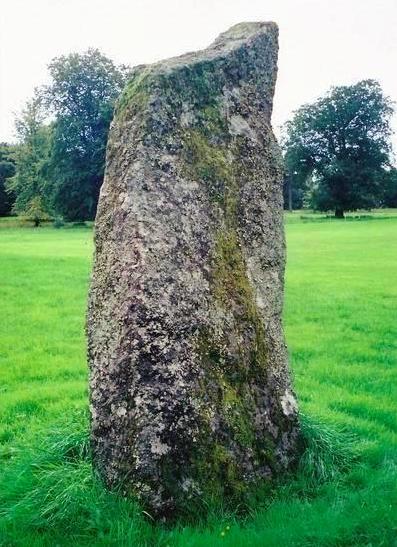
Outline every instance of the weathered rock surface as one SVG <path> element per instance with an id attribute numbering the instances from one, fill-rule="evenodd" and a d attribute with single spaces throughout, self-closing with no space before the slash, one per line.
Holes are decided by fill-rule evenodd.
<path id="1" fill-rule="evenodd" d="M 266 479 L 288 467 L 296 456 L 298 435 L 297 406 L 291 387 L 281 320 L 283 299 L 284 251 L 280 154 L 270 123 L 277 68 L 277 26 L 272 23 L 242 23 L 223 34 L 206 50 L 138 68 L 118 103 L 109 139 L 105 180 L 101 192 L 95 231 L 95 260 L 89 299 L 88 324 L 93 450 L 95 465 L 108 485 L 138 496 L 152 514 L 167 515 L 184 506 L 190 498 L 241 493 L 254 481 Z"/>

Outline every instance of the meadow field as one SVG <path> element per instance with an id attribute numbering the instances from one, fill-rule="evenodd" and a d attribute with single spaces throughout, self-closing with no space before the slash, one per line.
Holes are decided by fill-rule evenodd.
<path id="1" fill-rule="evenodd" d="M 346 221 L 307 219 L 288 214 L 286 226 L 288 257 L 286 277 L 285 325 L 297 395 L 299 399 L 306 450 L 294 474 L 252 494 L 240 508 L 208 504 L 208 516 L 179 522 L 171 527 L 153 524 L 135 503 L 105 492 L 90 470 L 87 409 L 87 375 L 84 332 L 86 297 L 92 251 L 92 231 L 90 227 L 26 228 L 7 222 L 0 223 L 0 546 L 167 546 L 171 547 L 252 546 L 397 546 L 397 217 L 390 215 Z"/>

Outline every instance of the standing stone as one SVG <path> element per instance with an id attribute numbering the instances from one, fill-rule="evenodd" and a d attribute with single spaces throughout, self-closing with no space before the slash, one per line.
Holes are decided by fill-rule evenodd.
<path id="1" fill-rule="evenodd" d="M 95 230 L 95 260 L 89 299 L 88 324 L 93 460 L 106 484 L 138 497 L 152 514 L 169 516 L 195 500 L 243 493 L 250 485 L 287 469 L 296 457 L 298 441 L 297 405 L 291 387 L 281 320 L 285 261 L 280 154 L 270 123 L 277 68 L 277 26 L 273 23 L 241 23 L 223 34 L 207 49 L 147 66 L 138 66 L 118 103 L 109 139 L 105 180 L 101 192 Z"/>

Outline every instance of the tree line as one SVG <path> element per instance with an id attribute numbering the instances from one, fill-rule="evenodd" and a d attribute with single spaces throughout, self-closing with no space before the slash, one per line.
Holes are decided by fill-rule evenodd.
<path id="1" fill-rule="evenodd" d="M 103 179 L 107 138 L 115 102 L 128 77 L 129 67 L 116 65 L 96 49 L 91 49 L 82 54 L 72 54 L 55 58 L 49 65 L 50 84 L 37 89 L 17 118 L 15 125 L 18 145 L 3 144 L 0 148 L 0 185 L 1 215 L 12 213 L 32 218 L 36 224 L 47 218 L 59 216 L 69 221 L 94 219 L 101 185 Z"/>
<path id="2" fill-rule="evenodd" d="M 95 217 L 100 187 L 103 180 L 107 139 L 115 102 L 131 73 L 128 67 L 118 66 L 94 48 L 82 54 L 76 53 L 55 58 L 49 65 L 50 84 L 37 89 L 15 121 L 18 143 L 14 145 L 5 143 L 0 144 L 0 215 L 17 214 L 32 219 L 37 226 L 42 220 L 57 217 L 70 221 L 90 220 Z M 334 211 L 335 216 L 343 218 L 345 210 L 367 209 L 375 207 L 397 207 L 397 171 L 392 162 L 392 151 L 390 141 L 393 104 L 384 94 L 378 82 L 371 80 L 365 80 L 353 85 L 334 87 L 323 97 L 311 104 L 303 105 L 284 126 L 282 140 L 285 169 L 284 188 L 285 208 L 298 209 L 306 207 L 321 211 Z"/>

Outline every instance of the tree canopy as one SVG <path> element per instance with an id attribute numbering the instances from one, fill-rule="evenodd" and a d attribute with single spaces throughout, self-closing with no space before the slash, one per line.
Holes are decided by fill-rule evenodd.
<path id="1" fill-rule="evenodd" d="M 12 207 L 15 197 L 11 192 L 7 192 L 6 188 L 7 180 L 11 177 L 15 175 L 15 159 L 14 155 L 16 147 L 5 143 L 0 143 L 0 216 L 5 216 L 11 213 Z"/>
<path id="2" fill-rule="evenodd" d="M 32 200 L 39 199 L 44 209 L 49 212 L 51 208 L 50 199 L 50 185 L 46 173 L 46 169 L 50 151 L 50 145 L 51 127 L 44 125 L 43 121 L 45 116 L 40 98 L 36 95 L 25 107 L 16 121 L 16 133 L 20 143 L 15 152 L 16 171 L 15 175 L 7 180 L 7 191 L 15 196 L 15 201 L 13 207 L 13 212 L 23 215 L 30 206 Z"/>
<path id="3" fill-rule="evenodd" d="M 385 169 L 389 166 L 391 147 L 389 140 L 391 133 L 390 119 L 393 112 L 392 103 L 383 93 L 379 84 L 373 80 L 365 80 L 353 85 L 335 87 L 324 97 L 311 104 L 305 105 L 296 111 L 292 120 L 286 123 L 283 144 L 285 155 L 285 163 L 288 174 L 297 188 L 305 186 L 310 203 L 315 208 L 321 210 L 335 210 L 335 216 L 343 217 L 344 211 L 377 206 L 384 192 L 382 185 Z"/>
<path id="4" fill-rule="evenodd" d="M 118 67 L 109 59 L 94 48 L 82 54 L 72 54 L 55 58 L 48 67 L 52 82 L 42 92 L 49 110 L 55 117 L 53 128 L 51 152 L 49 166 L 49 173 L 52 180 L 52 201 L 54 209 L 69 220 L 94 219 L 100 188 L 103 179 L 107 138 L 115 101 L 124 85 L 126 71 L 125 67 Z"/>

